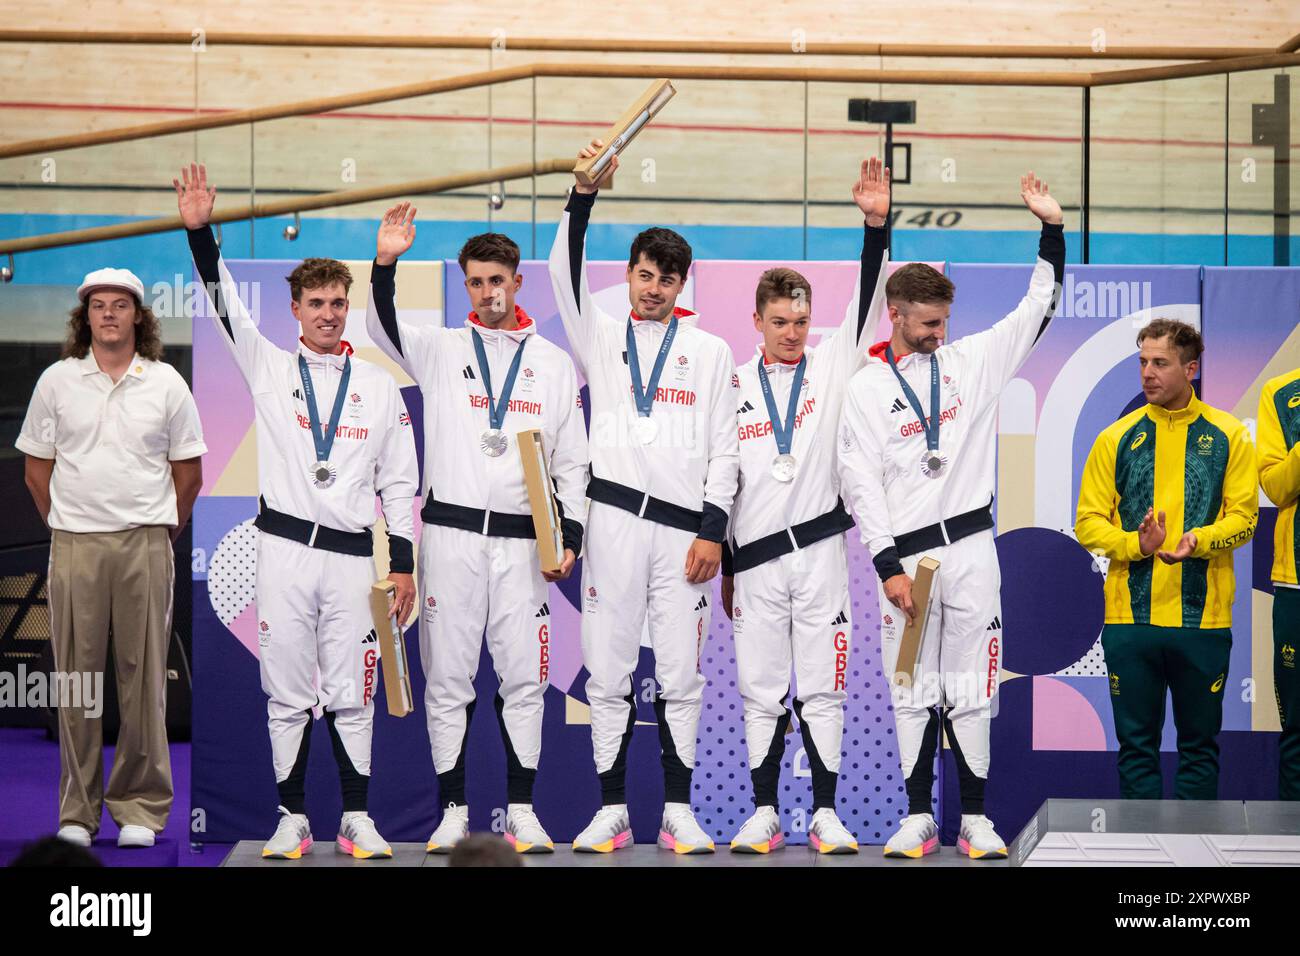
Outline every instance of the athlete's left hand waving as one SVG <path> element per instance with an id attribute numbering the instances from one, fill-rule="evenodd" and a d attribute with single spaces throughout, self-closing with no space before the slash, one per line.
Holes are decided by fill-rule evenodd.
<path id="1" fill-rule="evenodd" d="M 721 543 L 697 538 L 693 542 L 686 559 L 685 574 L 689 582 L 699 584 L 711 580 L 717 573 L 721 565 L 722 549 Z"/>
<path id="2" fill-rule="evenodd" d="M 1027 207 L 1035 216 L 1045 223 L 1056 224 L 1063 224 L 1063 214 L 1060 204 L 1049 194 L 1047 184 L 1039 179 L 1031 171 L 1021 177 L 1021 196 Z"/>
<path id="3" fill-rule="evenodd" d="M 859 180 L 854 183 L 852 190 L 853 198 L 871 227 L 879 228 L 884 225 L 889 213 L 890 205 L 890 169 L 875 157 L 862 161 Z"/>
<path id="4" fill-rule="evenodd" d="M 186 230 L 192 230 L 200 228 L 209 223 L 214 207 L 216 188 L 208 185 L 206 167 L 201 164 L 191 164 L 188 168 L 182 167 L 180 180 L 173 178 L 173 183 L 178 199 L 178 211 Z"/>
<path id="5" fill-rule="evenodd" d="M 378 229 L 376 263 L 385 266 L 391 265 L 412 246 L 416 231 L 413 223 L 417 210 L 407 201 L 391 207 L 385 214 Z"/>

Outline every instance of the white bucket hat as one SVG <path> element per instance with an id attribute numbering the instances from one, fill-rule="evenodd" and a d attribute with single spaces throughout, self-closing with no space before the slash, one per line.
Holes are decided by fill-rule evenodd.
<path id="1" fill-rule="evenodd" d="M 128 269 L 104 268 L 88 273 L 77 290 L 79 298 L 84 302 L 92 291 L 99 288 L 114 288 L 131 292 L 139 303 L 143 303 L 144 291 L 143 284 L 139 278 Z"/>

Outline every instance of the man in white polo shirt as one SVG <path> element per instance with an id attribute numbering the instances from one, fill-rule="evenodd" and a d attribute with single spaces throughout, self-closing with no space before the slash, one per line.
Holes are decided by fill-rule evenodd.
<path id="1" fill-rule="evenodd" d="M 72 312 L 62 360 L 44 371 L 37 383 L 16 447 L 26 455 L 26 482 L 41 515 L 51 530 L 48 601 L 56 669 L 73 682 L 104 671 L 111 625 L 121 725 L 107 791 L 103 787 L 101 724 L 83 693 L 80 706 L 60 706 L 60 838 L 88 847 L 98 829 L 104 803 L 120 829 L 118 846 L 151 846 L 168 819 L 173 793 L 165 720 L 166 662 L 174 582 L 173 541 L 188 520 L 201 484 L 201 455 L 206 451 L 197 410 L 187 385 L 174 368 L 163 362 L 159 323 L 143 300 L 143 284 L 131 271 L 107 268 L 88 274 L 78 290 L 79 304 Z"/>

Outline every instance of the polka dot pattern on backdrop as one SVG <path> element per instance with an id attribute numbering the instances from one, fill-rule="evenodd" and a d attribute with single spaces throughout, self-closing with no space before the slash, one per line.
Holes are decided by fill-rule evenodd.
<path id="1" fill-rule="evenodd" d="M 850 591 L 853 625 L 837 803 L 838 814 L 862 845 L 884 844 L 905 812 L 906 806 L 889 695 L 880 660 L 880 621 L 877 603 L 875 570 L 865 550 L 850 531 L 848 546 Z M 743 720 L 743 703 L 739 694 L 731 623 L 717 603 L 701 664 L 706 681 L 698 738 L 692 802 L 701 826 L 716 838 L 728 843 L 753 811 L 753 797 Z M 812 778 L 796 718 L 794 731 L 787 735 L 778 788 L 783 826 L 790 843 L 806 843 L 806 831 L 812 816 Z M 793 712 L 793 699 L 786 702 Z"/>
<path id="2" fill-rule="evenodd" d="M 208 593 L 212 608 L 224 625 L 230 627 L 233 621 L 253 603 L 255 598 L 256 551 L 257 531 L 252 518 L 233 528 L 222 538 L 214 552 L 208 571 Z"/>

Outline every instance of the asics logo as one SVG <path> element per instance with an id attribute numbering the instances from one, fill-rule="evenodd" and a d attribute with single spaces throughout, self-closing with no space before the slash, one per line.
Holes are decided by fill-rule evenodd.
<path id="1" fill-rule="evenodd" d="M 1130 445 L 1130 451 L 1135 451 L 1144 443 L 1147 437 L 1147 432 L 1141 432 Z"/>

